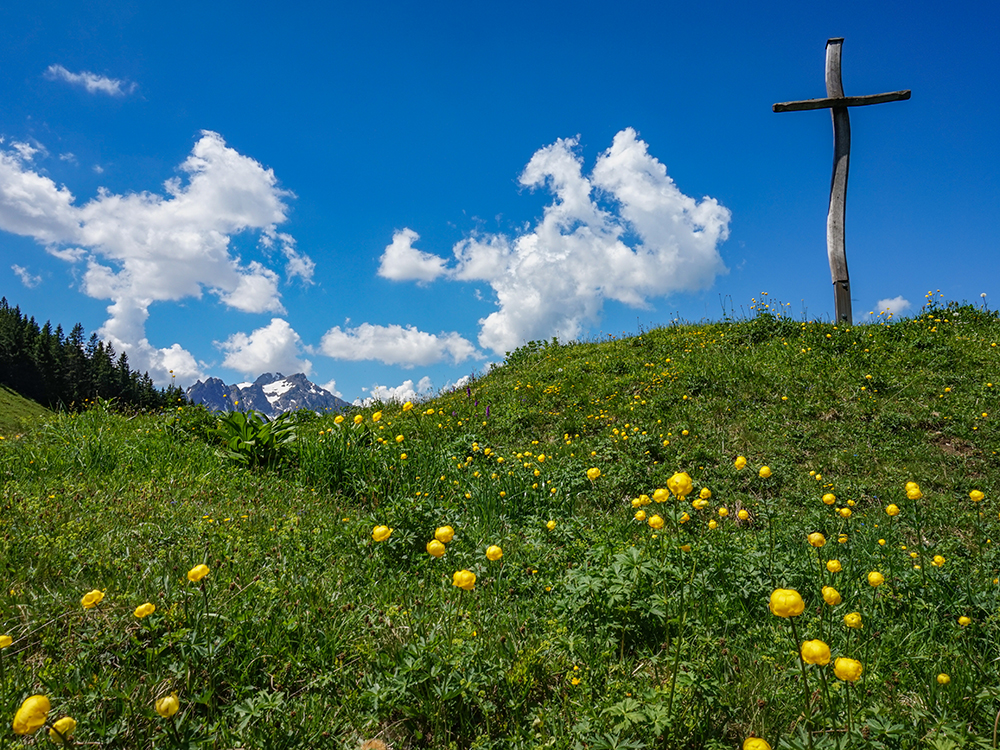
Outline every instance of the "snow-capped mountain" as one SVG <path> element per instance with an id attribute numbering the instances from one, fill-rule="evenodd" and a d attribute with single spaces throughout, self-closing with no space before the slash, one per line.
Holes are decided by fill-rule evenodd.
<path id="1" fill-rule="evenodd" d="M 309 380 L 301 373 L 286 377 L 280 373 L 264 373 L 253 382 L 228 385 L 218 378 L 210 378 L 205 381 L 199 381 L 187 389 L 186 394 L 193 403 L 200 403 L 214 411 L 259 411 L 271 418 L 289 410 L 308 409 L 318 413 L 339 412 L 350 405 Z"/>

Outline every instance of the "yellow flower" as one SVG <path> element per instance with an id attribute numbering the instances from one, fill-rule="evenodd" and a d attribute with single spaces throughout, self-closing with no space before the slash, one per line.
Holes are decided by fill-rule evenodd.
<path id="1" fill-rule="evenodd" d="M 844 616 L 844 622 L 847 627 L 854 629 L 859 629 L 863 628 L 862 618 L 859 612 L 853 612 Z"/>
<path id="2" fill-rule="evenodd" d="M 750 516 L 749 512 L 745 508 L 738 511 L 737 515 L 739 519 L 744 521 L 748 520 Z"/>
<path id="3" fill-rule="evenodd" d="M 413 405 L 412 402 L 408 401 L 403 404 L 402 409 L 403 412 L 407 412 L 413 409 Z"/>
<path id="4" fill-rule="evenodd" d="M 835 559 L 827 560 L 826 566 L 827 570 L 832 573 L 836 573 L 842 571 L 842 566 L 839 560 Z"/>
<path id="5" fill-rule="evenodd" d="M 137 607 L 134 612 L 134 616 L 141 619 L 151 614 L 155 611 L 155 605 L 151 603 L 146 603 Z"/>
<path id="6" fill-rule="evenodd" d="M 334 424 L 339 425 L 344 422 L 344 416 L 338 414 L 334 419 Z"/>
<path id="7" fill-rule="evenodd" d="M 745 740 L 742 746 L 742 750 L 771 750 L 771 746 L 764 740 L 760 738 L 752 737 Z"/>
<path id="8" fill-rule="evenodd" d="M 831 505 L 836 502 L 836 496 L 832 493 L 827 493 L 822 496 L 822 500 L 824 504 Z"/>
<path id="9" fill-rule="evenodd" d="M 444 555 L 446 551 L 445 545 L 437 539 L 433 539 L 427 543 L 426 550 L 431 556 L 438 558 Z"/>
<path id="10" fill-rule="evenodd" d="M 813 532 L 808 535 L 808 540 L 810 545 L 817 548 L 823 547 L 826 543 L 826 540 L 823 534 L 819 532 Z"/>
<path id="11" fill-rule="evenodd" d="M 691 547 L 689 544 L 685 544 L 680 546 L 681 551 L 685 552 L 689 552 L 691 551 Z"/>
<path id="12" fill-rule="evenodd" d="M 500 560 L 503 554 L 501 547 L 497 545 L 492 545 L 487 548 L 486 553 L 486 557 L 491 561 L 496 561 Z"/>
<path id="13" fill-rule="evenodd" d="M 454 529 L 449 525 L 438 527 L 435 532 L 435 539 L 441 543 L 446 544 L 450 542 L 454 536 Z"/>
<path id="14" fill-rule="evenodd" d="M 434 408 L 432 407 L 433 408 L 429 408 L 424 412 L 425 416 L 433 415 L 435 412 Z"/>
<path id="15" fill-rule="evenodd" d="M 793 589 L 786 589 L 778 588 L 773 591 L 770 598 L 769 608 L 773 614 L 780 617 L 787 618 L 800 615 L 804 610 L 804 602 L 798 592 Z"/>
<path id="16" fill-rule="evenodd" d="M 594 481 L 601 476 L 601 472 L 599 468 L 594 467 L 587 470 L 586 473 L 588 479 L 593 482 Z"/>
<path id="17" fill-rule="evenodd" d="M 680 519 L 680 523 L 682 524 L 687 522 L 691 519 L 690 518 L 689 514 L 685 512 L 681 515 Z"/>
<path id="18" fill-rule="evenodd" d="M 698 510 L 705 508 L 708 504 L 708 500 L 706 499 L 699 498 L 692 501 L 692 507 Z"/>
<path id="19" fill-rule="evenodd" d="M 454 572 L 453 576 L 453 585 L 467 591 L 473 590 L 476 579 L 475 574 L 467 570 L 462 570 Z"/>
<path id="20" fill-rule="evenodd" d="M 44 725 L 51 707 L 49 699 L 43 695 L 34 695 L 26 698 L 16 713 L 13 723 L 14 734 L 23 735 L 33 734 Z"/>
<path id="21" fill-rule="evenodd" d="M 822 595 L 826 603 L 831 606 L 835 606 L 841 604 L 842 598 L 838 591 L 832 587 L 828 586 L 824 586 L 822 589 Z"/>
<path id="22" fill-rule="evenodd" d="M 358 425 L 362 423 L 364 419 L 363 415 L 359 414 L 354 416 L 354 424 Z"/>
<path id="23" fill-rule="evenodd" d="M 985 496 L 984 493 L 978 490 L 972 490 L 969 494 L 970 499 L 974 502 L 979 502 L 983 500 Z"/>
<path id="24" fill-rule="evenodd" d="M 846 518 L 850 518 L 852 514 L 852 510 L 848 507 L 844 507 L 837 510 L 838 514 L 842 517 L 846 519 Z"/>
<path id="25" fill-rule="evenodd" d="M 759 471 L 759 477 L 765 479 L 771 477 L 772 473 L 770 468 L 766 465 L 761 467 Z"/>
<path id="26" fill-rule="evenodd" d="M 401 434 L 396 436 L 395 441 L 395 442 L 400 443 L 404 441 L 405 440 L 404 436 Z"/>
<path id="27" fill-rule="evenodd" d="M 712 530 L 716 529 L 718 526 L 717 520 L 711 519 L 708 523 L 708 527 L 711 531 Z"/>
<path id="28" fill-rule="evenodd" d="M 712 497 L 712 493 L 710 489 L 705 487 L 700 490 L 699 494 L 699 498 L 704 501 L 708 500 Z"/>
<path id="29" fill-rule="evenodd" d="M 722 507 L 717 510 L 719 516 L 724 518 L 728 516 L 728 509 L 724 507 Z"/>
<path id="30" fill-rule="evenodd" d="M 634 515 L 634 519 L 641 522 L 646 520 L 646 515 L 645 511 L 640 509 Z"/>
<path id="31" fill-rule="evenodd" d="M 884 583 L 884 576 L 880 572 L 876 571 L 871 571 L 868 575 L 867 579 L 870 586 L 874 587 L 878 587 Z"/>
<path id="32" fill-rule="evenodd" d="M 746 466 L 747 460 L 744 456 L 739 456 L 734 460 L 734 465 L 737 470 L 742 470 Z"/>
<path id="33" fill-rule="evenodd" d="M 7 635 L 2 635 L 0 638 L 0 649 L 7 648 L 12 644 L 13 640 L 11 636 Z"/>
<path id="34" fill-rule="evenodd" d="M 660 503 L 665 502 L 669 497 L 669 493 L 666 489 L 658 488 L 653 493 L 652 497 L 653 501 Z"/>
<path id="35" fill-rule="evenodd" d="M 670 477 L 667 482 L 668 487 L 675 497 L 682 499 L 689 495 L 693 490 L 692 482 L 690 476 L 685 472 L 679 472 Z"/>
<path id="36" fill-rule="evenodd" d="M 205 564 L 200 564 L 188 571 L 187 576 L 188 580 L 192 582 L 199 582 L 206 576 L 209 574 L 209 567 Z"/>
<path id="37" fill-rule="evenodd" d="M 906 491 L 908 499 L 913 500 L 918 500 L 922 498 L 922 493 L 919 487 L 914 484 L 914 486 Z"/>
<path id="38" fill-rule="evenodd" d="M 860 677 L 863 670 L 862 664 L 856 660 L 844 657 L 840 657 L 835 660 L 834 669 L 836 676 L 842 680 L 849 682 L 857 681 Z"/>
<path id="39" fill-rule="evenodd" d="M 179 703 L 176 692 L 172 692 L 171 694 L 160 699 L 155 702 L 155 710 L 161 717 L 166 718 L 174 716 L 179 711 Z"/>
<path id="40" fill-rule="evenodd" d="M 843 544 L 847 543 L 848 539 L 848 538 L 847 534 L 841 533 L 838 537 L 838 543 Z"/>
<path id="41" fill-rule="evenodd" d="M 958 622 L 960 626 L 965 627 L 972 623 L 972 619 L 967 616 L 962 616 L 958 618 Z"/>
<path id="42" fill-rule="evenodd" d="M 935 555 L 932 560 L 932 565 L 936 567 L 942 567 L 946 561 L 944 557 L 940 555 Z"/>
<path id="43" fill-rule="evenodd" d="M 663 528 L 664 524 L 664 519 L 658 515 L 654 515 L 648 519 L 648 525 L 652 528 L 658 530 Z"/>
<path id="44" fill-rule="evenodd" d="M 829 663 L 831 658 L 831 654 L 829 646 L 824 642 L 820 640 L 810 640 L 803 643 L 801 647 L 801 655 L 804 662 L 808 664 L 825 665 Z"/>
<path id="45" fill-rule="evenodd" d="M 897 505 L 891 504 L 886 507 L 885 512 L 891 517 L 897 516 L 900 511 Z"/>
<path id="46" fill-rule="evenodd" d="M 380 420 L 382 416 L 382 412 L 380 411 L 376 411 L 372 416 L 372 421 L 375 422 L 381 421 Z"/>
<path id="47" fill-rule="evenodd" d="M 104 597 L 104 593 L 101 591 L 96 589 L 89 592 L 82 597 L 81 602 L 82 605 L 86 610 L 94 607 L 101 602 Z"/>
<path id="48" fill-rule="evenodd" d="M 382 542 L 389 538 L 393 530 L 393 529 L 383 525 L 373 527 L 372 538 L 377 542 Z"/>
<path id="49" fill-rule="evenodd" d="M 70 737 L 77 726 L 77 722 L 69 716 L 65 716 L 54 722 L 49 730 L 49 736 L 52 741 L 57 744 L 64 744 L 64 740 Z"/>
<path id="50" fill-rule="evenodd" d="M 942 685 L 947 685 L 950 683 L 951 679 L 949 675 L 945 673 L 941 673 L 937 675 L 937 682 Z"/>
<path id="51" fill-rule="evenodd" d="M 550 531 L 554 530 L 556 526 L 556 521 L 554 520 L 549 520 L 546 525 L 546 528 Z"/>

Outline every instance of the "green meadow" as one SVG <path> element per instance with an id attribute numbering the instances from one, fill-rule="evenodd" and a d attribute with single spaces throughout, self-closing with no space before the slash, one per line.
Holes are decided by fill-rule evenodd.
<path id="1" fill-rule="evenodd" d="M 0 423 L 0 644 L 0 748 L 66 744 L 121 748 L 462 748 L 609 750 L 613 748 L 996 748 L 1000 705 L 1000 524 L 998 316 L 982 307 L 930 299 L 915 317 L 846 327 L 783 317 L 780 305 L 757 304 L 747 319 L 670 326 L 591 342 L 531 342 L 461 388 L 418 404 L 378 404 L 335 417 L 299 413 L 268 425 L 181 404 L 158 413 L 130 413 L 102 401 L 79 413 L 19 412 Z M 69 738 L 48 729 L 65 716 L 77 723 Z"/>

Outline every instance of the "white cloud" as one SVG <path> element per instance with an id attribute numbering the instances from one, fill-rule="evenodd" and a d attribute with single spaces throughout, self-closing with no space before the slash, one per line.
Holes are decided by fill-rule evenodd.
<path id="1" fill-rule="evenodd" d="M 73 164 L 78 164 L 78 161 L 75 155 L 71 152 L 58 155 L 60 160 L 69 162 Z"/>
<path id="2" fill-rule="evenodd" d="M 426 366 L 449 358 L 456 364 L 473 357 L 480 357 L 473 344 L 454 332 L 436 335 L 420 331 L 412 326 L 404 327 L 397 325 L 381 326 L 364 323 L 355 328 L 342 329 L 337 325 L 324 334 L 320 346 L 321 352 L 333 358 L 352 361 L 365 360 L 377 360 L 386 364 L 399 365 L 409 368 L 417 365 Z"/>
<path id="3" fill-rule="evenodd" d="M 163 195 L 147 192 L 118 195 L 103 189 L 90 201 L 79 207 L 70 191 L 25 166 L 24 150 L 0 150 L 0 229 L 38 240 L 52 254 L 70 262 L 88 260 L 81 287 L 91 297 L 110 300 L 109 317 L 97 334 L 111 340 L 117 350 L 127 352 L 134 369 L 148 370 L 156 383 L 172 382 L 163 362 L 178 355 L 176 348 L 154 349 L 145 339 L 145 323 L 151 303 L 201 297 L 206 289 L 226 305 L 246 312 L 282 312 L 278 273 L 255 260 L 245 264 L 231 247 L 233 237 L 252 231 L 260 231 L 260 242 L 270 248 L 277 241 L 288 264 L 288 275 L 309 280 L 314 263 L 294 250 L 294 238 L 277 232 L 276 226 L 286 220 L 288 192 L 279 187 L 273 171 L 227 146 L 220 135 L 205 130 L 179 169 L 181 176 L 166 181 Z M 198 363 L 185 358 L 181 366 L 172 369 L 195 372 Z"/>
<path id="4" fill-rule="evenodd" d="M 372 387 L 370 397 L 356 401 L 357 405 L 367 406 L 377 401 L 384 403 L 394 402 L 403 403 L 420 399 L 429 395 L 433 389 L 433 385 L 431 379 L 425 375 L 415 386 L 413 380 L 408 379 L 396 387 L 381 386 L 377 384 Z"/>
<path id="5" fill-rule="evenodd" d="M 24 286 L 28 288 L 33 288 L 39 285 L 42 281 L 41 276 L 31 274 L 27 269 L 19 265 L 15 264 L 10 267 Z"/>
<path id="6" fill-rule="evenodd" d="M 280 372 L 287 375 L 301 372 L 307 375 L 312 371 L 312 363 L 308 360 L 299 358 L 301 351 L 301 338 L 286 321 L 280 318 L 273 318 L 268 326 L 257 329 L 248 335 L 241 332 L 235 333 L 223 342 L 216 342 L 216 346 L 226 353 L 223 366 L 231 368 L 253 378 L 265 372 Z"/>
<path id="7" fill-rule="evenodd" d="M 122 96 L 132 93 L 136 88 L 136 84 L 121 80 L 98 75 L 87 71 L 76 73 L 71 72 L 61 65 L 53 64 L 48 67 L 45 72 L 45 77 L 51 80 L 61 80 L 76 86 L 81 86 L 89 93 L 101 93 L 112 96 Z"/>
<path id="8" fill-rule="evenodd" d="M 392 242 L 383 253 L 377 275 L 393 280 L 414 280 L 420 282 L 430 282 L 444 274 L 446 261 L 442 258 L 413 248 L 412 243 L 419 239 L 419 234 L 409 229 L 394 232 Z"/>
<path id="9" fill-rule="evenodd" d="M 417 235 L 409 229 L 397 233 L 383 255 L 379 274 L 398 280 L 430 281 L 441 275 L 456 281 L 484 281 L 492 286 L 498 310 L 480 321 L 479 345 L 501 354 L 533 338 L 578 338 L 584 326 L 598 321 L 605 300 L 615 300 L 634 307 L 646 307 L 650 298 L 708 288 L 719 274 L 727 273 L 717 248 L 727 237 L 731 213 L 710 196 L 699 201 L 683 194 L 631 128 L 617 133 L 610 148 L 600 155 L 590 175 L 584 175 L 576 139 L 561 139 L 535 153 L 520 177 L 520 184 L 529 188 L 547 187 L 555 196 L 534 228 L 516 236 L 475 235 L 455 245 L 453 263 L 411 247 Z"/>
<path id="10" fill-rule="evenodd" d="M 890 312 L 895 316 L 900 315 L 912 307 L 911 303 L 902 296 L 898 296 L 893 298 L 880 299 L 876 304 L 876 311 L 881 312 L 886 311 Z"/>
<path id="11" fill-rule="evenodd" d="M 336 389 L 336 380 L 331 380 L 328 382 L 319 386 L 327 391 L 337 398 L 342 398 L 342 393 Z"/>

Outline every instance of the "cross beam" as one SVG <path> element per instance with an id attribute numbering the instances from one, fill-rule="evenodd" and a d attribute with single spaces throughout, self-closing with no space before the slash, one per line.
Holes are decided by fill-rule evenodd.
<path id="1" fill-rule="evenodd" d="M 835 309 L 838 322 L 853 323 L 851 306 L 850 285 L 846 259 L 845 234 L 846 195 L 850 147 L 850 126 L 847 108 L 910 99 L 911 91 L 906 90 L 866 96 L 848 97 L 844 95 L 841 74 L 841 54 L 843 38 L 830 38 L 826 47 L 826 80 L 827 98 L 773 104 L 773 112 L 799 111 L 821 109 L 831 109 L 834 131 L 834 162 L 827 222 L 827 247 L 832 280 L 835 290 Z"/>

